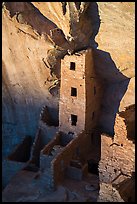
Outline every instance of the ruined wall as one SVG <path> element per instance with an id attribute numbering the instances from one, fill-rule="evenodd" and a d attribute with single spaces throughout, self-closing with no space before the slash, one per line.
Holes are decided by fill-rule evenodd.
<path id="1" fill-rule="evenodd" d="M 41 138 L 43 142 L 43 144 L 47 144 L 54 136 L 56 133 L 57 131 L 58 133 L 58 127 L 52 126 L 48 126 L 45 122 L 44 124 L 41 120 L 39 123 L 39 127 L 41 131 Z"/>
<path id="2" fill-rule="evenodd" d="M 117 115 L 115 125 L 115 132 L 114 139 L 106 135 L 101 135 L 101 158 L 99 163 L 100 179 L 101 182 L 110 183 L 118 183 L 122 178 L 123 180 L 126 178 L 131 177 L 133 171 L 134 173 L 135 169 L 135 146 L 133 142 L 127 138 L 127 132 L 126 127 L 124 123 L 124 119 Z M 122 176 L 123 178 L 120 177 Z"/>
<path id="3" fill-rule="evenodd" d="M 104 85 L 103 82 L 96 73 L 96 72 L 93 55 L 92 53 L 92 49 L 88 49 L 85 54 L 85 80 L 86 96 L 85 94 L 86 100 L 86 113 L 85 111 L 86 117 L 85 128 L 87 131 L 91 131 L 94 127 L 98 125 L 98 120 L 100 112 L 100 105 L 102 102 L 103 86 Z"/>
<path id="4" fill-rule="evenodd" d="M 39 166 L 40 158 L 40 152 L 45 146 L 45 145 L 49 144 L 50 140 L 54 137 L 55 133 L 58 131 L 58 127 L 50 126 L 49 126 L 41 121 L 39 123 L 39 129 L 37 133 L 36 134 L 35 140 L 32 147 L 31 152 L 31 160 L 30 158 L 31 162 L 32 162 Z"/>
<path id="5" fill-rule="evenodd" d="M 43 173 L 46 169 L 47 172 L 47 169 L 50 169 L 50 177 L 53 177 L 53 173 L 54 174 L 51 167 L 51 162 L 54 158 L 56 155 L 56 153 L 53 148 L 54 148 L 55 145 L 60 145 L 61 147 L 61 136 L 60 131 L 58 134 L 57 131 L 53 138 L 49 143 L 45 145 L 43 149 L 41 150 L 40 155 L 40 169 Z M 51 179 L 50 181 L 49 179 L 49 187 L 51 182 L 52 183 Z M 48 182 L 47 179 L 46 182 Z"/>
<path id="6" fill-rule="evenodd" d="M 56 155 L 57 154 L 61 151 L 62 151 L 63 148 L 73 139 L 73 135 L 72 134 L 68 135 L 65 134 L 61 132 L 56 132 L 52 140 L 46 145 L 45 146 L 41 151 L 40 158 L 40 167 L 42 171 L 45 169 L 50 168 L 51 164 L 50 166 L 51 159 L 52 161 L 53 159 Z"/>
<path id="7" fill-rule="evenodd" d="M 42 175 L 41 178 L 45 184 L 49 189 L 55 188 L 64 178 L 64 176 L 67 176 L 67 169 L 70 165 L 71 160 L 76 160 L 80 162 L 82 166 L 80 173 L 80 176 L 83 170 L 85 174 L 87 167 L 87 156 L 88 154 L 91 150 L 91 138 L 84 132 L 80 133 L 78 136 L 73 139 L 70 138 L 71 140 L 63 149 L 62 144 L 63 140 L 61 139 L 63 135 L 60 131 L 43 149 L 41 152 L 40 157 L 40 167 Z M 53 154 L 54 148 L 57 144 L 58 145 L 62 148 L 60 149 L 59 149 L 55 152 Z"/>
<path id="8" fill-rule="evenodd" d="M 67 146 L 63 149 L 61 153 L 57 155 L 51 163 L 51 168 L 54 173 L 54 180 L 55 184 L 57 184 L 61 182 L 65 174 L 66 168 L 70 165 L 70 161 L 73 159 L 79 159 L 79 161 L 83 164 L 84 164 L 88 161 L 86 161 L 86 157 L 90 151 L 91 146 L 91 142 L 89 137 L 84 133 L 86 132 L 82 132 L 75 138 L 69 142 Z"/>
<path id="9" fill-rule="evenodd" d="M 39 166 L 39 158 L 41 149 L 45 146 L 43 145 L 45 145 L 41 136 L 41 129 L 38 129 L 37 133 L 36 134 L 35 141 L 33 143 L 31 151 L 31 156 L 30 161 L 38 166 Z"/>
<path id="10" fill-rule="evenodd" d="M 44 154 L 48 154 L 46 155 L 50 154 L 50 152 L 54 146 L 55 145 L 60 143 L 60 138 L 61 136 L 59 132 L 58 134 L 56 134 L 54 138 L 42 149 L 41 153 Z"/>

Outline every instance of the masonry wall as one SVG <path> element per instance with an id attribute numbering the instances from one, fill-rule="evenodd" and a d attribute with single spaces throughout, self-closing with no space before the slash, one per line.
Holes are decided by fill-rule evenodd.
<path id="1" fill-rule="evenodd" d="M 56 134 L 52 140 L 46 145 L 45 146 L 41 151 L 40 156 L 40 168 L 42 171 L 48 168 L 50 168 L 51 164 L 51 162 L 54 158 L 56 153 L 54 151 L 54 155 L 52 151 L 55 145 L 59 145 L 61 149 L 65 147 L 73 138 L 73 136 L 71 135 L 66 135 L 61 132 L 56 133 Z"/>
<path id="2" fill-rule="evenodd" d="M 36 135 L 35 140 L 33 143 L 33 145 L 31 151 L 31 155 L 30 162 L 33 163 L 35 163 L 38 167 L 40 164 L 40 155 L 41 149 L 42 151 L 44 147 L 45 148 L 47 144 L 51 141 L 52 137 L 54 136 L 58 129 L 58 127 L 50 126 L 48 126 L 45 122 L 44 124 L 41 120 L 39 123 L 39 128 Z"/>
<path id="3" fill-rule="evenodd" d="M 46 155 L 50 154 L 50 153 L 52 149 L 55 145 L 60 144 L 60 139 L 61 135 L 59 133 L 57 134 L 56 134 L 54 138 L 46 145 L 45 146 L 42 150 L 41 152 L 42 154 L 46 154 Z"/>
<path id="4" fill-rule="evenodd" d="M 49 126 L 45 123 L 42 122 L 44 121 L 39 121 L 39 127 L 41 131 L 41 138 L 44 145 L 45 145 L 53 138 L 56 133 L 57 131 L 58 133 L 58 127 L 53 126 Z"/>
<path id="5" fill-rule="evenodd" d="M 101 80 L 96 76 L 93 57 L 92 54 L 92 49 L 87 49 L 87 50 L 80 52 L 80 53 L 69 56 L 65 56 L 64 58 L 61 62 L 61 84 L 60 93 L 59 116 L 59 130 L 67 133 L 70 131 L 77 133 L 78 133 L 83 130 L 90 131 L 96 126 L 98 118 L 99 118 L 100 105 L 103 91 L 103 84 Z M 77 121 L 76 126 L 72 125 L 71 124 L 71 114 L 77 115 Z M 77 90 L 77 96 L 71 96 L 71 88 L 76 88 Z M 75 63 L 75 70 L 70 70 L 71 64 L 71 63 Z"/>
<path id="6" fill-rule="evenodd" d="M 75 138 L 69 142 L 67 146 L 63 149 L 61 153 L 57 155 L 51 163 L 52 172 L 54 172 L 54 181 L 55 185 L 59 184 L 63 179 L 65 175 L 66 168 L 70 165 L 70 161 L 73 159 L 78 159 L 78 157 L 83 165 L 88 161 L 86 161 L 86 157 L 91 150 L 91 142 L 89 138 L 85 133 L 86 132 L 82 132 Z"/>
<path id="7" fill-rule="evenodd" d="M 114 130 L 115 128 L 115 133 L 114 138 L 109 137 L 105 134 L 101 135 L 101 158 L 99 164 L 99 170 L 100 180 L 101 182 L 110 183 L 116 183 L 120 182 L 120 179 L 125 179 L 125 177 L 123 176 L 130 177 L 132 174 L 132 172 L 135 172 L 135 144 L 130 140 L 128 140 L 126 127 L 123 118 L 119 117 L 118 113 L 117 115 Z"/>
<path id="8" fill-rule="evenodd" d="M 91 131 L 97 124 L 98 118 L 99 118 L 101 99 L 103 91 L 103 85 L 102 81 L 98 78 L 95 71 L 93 55 L 92 54 L 92 49 L 87 49 L 85 53 L 85 80 L 86 96 L 85 94 L 86 100 L 86 117 L 85 126 L 86 131 Z"/>
<path id="9" fill-rule="evenodd" d="M 60 92 L 59 113 L 59 127 L 60 131 L 67 133 L 69 132 L 73 132 L 78 133 L 83 130 L 84 130 L 85 126 L 85 76 L 85 59 L 84 55 L 80 55 L 80 56 L 75 55 L 67 56 L 67 54 L 61 62 L 61 83 Z M 77 122 L 76 126 L 72 126 L 71 123 L 71 114 L 77 115 Z M 77 90 L 77 96 L 71 96 L 71 87 L 76 88 Z M 71 61 L 75 63 L 75 70 L 70 70 L 70 65 Z"/>
<path id="10" fill-rule="evenodd" d="M 31 153 L 30 162 L 31 162 L 37 165 L 38 167 L 39 165 L 39 159 L 40 151 L 43 147 L 44 145 L 41 138 L 41 131 L 39 128 L 38 131 L 37 130 L 35 141 L 34 141 L 32 146 Z"/>

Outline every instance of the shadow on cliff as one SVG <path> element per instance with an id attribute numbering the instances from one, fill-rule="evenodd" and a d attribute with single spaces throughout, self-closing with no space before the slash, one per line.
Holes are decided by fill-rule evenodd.
<path id="1" fill-rule="evenodd" d="M 90 39 L 90 46 L 92 47 L 93 51 L 93 57 L 95 70 L 97 75 L 102 81 L 104 85 L 103 95 L 102 99 L 100 117 L 98 126 L 100 127 L 101 131 L 110 135 L 110 136 L 114 136 L 114 127 L 116 115 L 119 111 L 120 102 L 127 90 L 130 79 L 123 75 L 119 70 L 112 58 L 109 52 L 104 51 L 97 48 L 98 46 L 97 42 L 95 40 L 96 35 L 98 34 L 100 27 L 101 21 L 99 13 L 98 5 L 96 2 L 92 2 L 89 6 L 87 10 L 87 13 L 91 13 L 90 16 L 93 29 L 93 31 L 92 35 Z"/>
<path id="2" fill-rule="evenodd" d="M 120 103 L 123 97 L 127 90 L 130 79 L 123 75 L 117 68 L 115 63 L 111 57 L 110 53 L 103 51 L 104 50 L 93 49 L 93 56 L 96 73 L 98 77 L 102 79 L 104 84 L 104 88 L 101 106 L 101 110 L 99 122 L 99 125 L 102 131 L 103 132 L 109 134 L 110 136 L 114 136 L 114 128 L 116 115 L 119 111 L 119 109 Z"/>
<path id="3" fill-rule="evenodd" d="M 103 50 L 97 49 L 98 45 L 96 41 L 95 42 L 95 38 L 99 31 L 101 22 L 97 3 L 93 2 L 95 3 L 91 3 L 90 11 L 92 11 L 92 17 L 91 21 L 93 26 L 93 33 L 91 37 L 90 44 L 93 50 L 93 57 L 95 70 L 98 78 L 100 78 L 102 82 L 103 93 L 100 111 L 99 123 L 97 125 L 99 132 L 100 133 L 95 133 L 94 137 L 93 142 L 94 143 L 92 148 L 94 152 L 89 161 L 89 170 L 91 170 L 91 173 L 98 173 L 98 166 L 101 159 L 101 133 L 105 133 L 109 137 L 114 137 L 115 134 L 114 129 L 116 114 L 120 112 L 119 111 L 120 103 L 127 90 L 130 80 L 131 79 L 122 74 L 116 65 L 116 64 L 112 58 L 110 53 Z M 100 182 L 100 179 L 97 181 Z M 132 126 L 134 125 L 129 125 Z M 127 128 L 130 129 L 132 128 Z M 98 137 L 98 142 L 97 140 Z"/>
<path id="4" fill-rule="evenodd" d="M 90 19 L 92 26 L 93 29 L 92 34 L 90 38 L 90 43 L 92 47 L 97 48 L 98 44 L 95 40 L 95 38 L 99 31 L 101 21 L 100 19 L 98 5 L 96 2 L 91 2 L 87 10 L 87 15 L 90 16 Z"/>

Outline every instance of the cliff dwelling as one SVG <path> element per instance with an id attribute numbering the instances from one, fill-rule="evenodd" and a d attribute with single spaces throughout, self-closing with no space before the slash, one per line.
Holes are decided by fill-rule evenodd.
<path id="1" fill-rule="evenodd" d="M 128 2 L 7 2 L 3 2 L 2 7 L 2 90 L 2 164 L 2 202 L 135 202 L 135 125 L 134 64 L 134 41 L 133 34 L 134 2 Z M 127 28 L 125 24 L 128 17 Z M 126 43 L 122 42 L 123 37 Z M 119 18 L 123 18 L 122 22 Z M 123 32 L 127 33 L 128 37 Z"/>

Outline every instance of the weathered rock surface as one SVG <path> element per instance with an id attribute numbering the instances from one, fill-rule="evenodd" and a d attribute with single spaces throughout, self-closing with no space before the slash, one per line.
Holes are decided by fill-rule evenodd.
<path id="1" fill-rule="evenodd" d="M 2 34 L 3 54 L 2 58 L 3 62 L 2 76 L 3 82 L 2 80 L 3 95 L 2 93 L 3 107 L 3 155 L 7 156 L 14 146 L 20 142 L 25 135 L 30 135 L 34 137 L 37 129 L 40 111 L 45 104 L 57 108 L 56 96 L 53 102 L 52 96 L 47 89 L 54 83 L 54 78 L 50 79 L 51 77 L 50 73 L 50 69 L 48 69 L 43 61 L 46 57 L 47 53 L 46 52 L 49 47 L 41 37 L 29 26 L 23 24 L 19 24 L 15 19 L 11 19 L 7 12 L 4 12 L 2 22 L 3 27 Z"/>
<path id="2" fill-rule="evenodd" d="M 131 122 L 131 118 L 133 119 L 133 115 L 130 113 L 131 117 L 130 120 L 128 121 L 129 125 L 127 126 L 125 119 L 118 115 L 116 116 L 115 127 L 115 134 L 113 139 L 110 137 L 106 135 L 101 135 L 101 158 L 99 164 L 100 183 L 101 182 L 113 185 L 113 187 L 116 187 L 125 201 L 134 201 L 135 195 L 135 190 L 134 186 L 135 184 L 135 180 L 133 175 L 135 171 L 135 146 L 134 142 L 135 138 L 135 135 L 133 131 L 130 131 L 130 129 L 134 130 L 135 127 L 130 128 Z M 123 185 L 125 184 L 126 186 Z"/>
<path id="3" fill-rule="evenodd" d="M 115 63 L 117 67 L 122 73 L 124 75 L 129 78 L 134 77 L 135 75 L 135 41 L 134 43 L 135 35 L 135 6 L 134 2 L 99 2 L 98 4 L 101 21 L 99 32 L 97 36 L 96 35 L 96 40 L 98 43 L 98 48 L 105 51 L 110 53 L 112 58 Z"/>
<path id="4" fill-rule="evenodd" d="M 111 57 L 113 60 L 117 68 L 125 77 L 130 78 L 130 79 L 127 90 L 120 104 L 120 111 L 125 109 L 124 108 L 130 105 L 135 103 L 135 78 L 134 80 L 135 74 L 135 20 L 135 6 L 134 2 L 99 2 L 98 4 L 98 8 L 101 21 L 101 22 L 98 34 L 95 39 L 97 41 L 99 49 L 107 52 L 110 53 Z"/>

